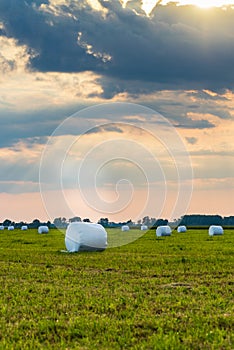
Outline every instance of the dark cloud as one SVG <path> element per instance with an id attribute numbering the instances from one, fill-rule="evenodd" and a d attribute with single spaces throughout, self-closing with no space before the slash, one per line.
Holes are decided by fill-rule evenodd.
<path id="1" fill-rule="evenodd" d="M 193 145 L 197 143 L 198 139 L 195 137 L 186 137 L 186 139 L 188 143 Z"/>
<path id="2" fill-rule="evenodd" d="M 193 91 L 191 92 L 187 92 L 187 96 L 196 98 L 196 100 L 209 100 L 216 101 L 228 101 L 228 99 L 224 96 L 221 94 L 211 94 L 205 91 Z M 223 92 L 225 92 L 224 90 Z"/>
<path id="3" fill-rule="evenodd" d="M 218 156 L 222 157 L 233 158 L 233 150 L 217 151 L 205 149 L 197 151 L 190 151 L 190 154 L 193 156 L 210 156 L 214 157 L 214 158 Z M 226 177 L 228 177 L 228 174 L 226 174 Z M 233 166 L 233 163 L 230 165 Z M 232 174 L 231 176 L 233 176 Z"/>
<path id="4" fill-rule="evenodd" d="M 98 126 L 90 129 L 84 133 L 87 134 L 96 134 L 102 132 L 108 132 L 123 133 L 123 130 L 119 127 L 118 127 L 115 125 L 110 123 L 110 125 L 108 122 L 108 124 L 98 127 Z"/>
<path id="5" fill-rule="evenodd" d="M 198 120 L 195 121 L 189 118 L 185 119 L 183 119 L 185 120 L 178 123 L 175 123 L 175 126 L 179 128 L 190 129 L 203 129 L 214 128 L 215 126 L 216 125 L 212 123 L 207 120 L 204 119 Z"/>
<path id="6" fill-rule="evenodd" d="M 4 24 L 7 35 L 15 38 L 21 43 L 26 44 L 38 54 L 31 61 L 31 68 L 41 71 L 78 72 L 86 70 L 90 70 L 100 73 L 104 76 L 114 78 L 118 80 L 112 82 L 112 92 L 106 88 L 106 97 L 118 92 L 128 91 L 129 85 L 134 93 L 134 86 L 130 82 L 135 81 L 135 91 L 143 90 L 144 83 L 155 84 L 156 89 L 210 89 L 216 91 L 223 91 L 223 89 L 233 89 L 234 85 L 233 59 L 234 55 L 234 43 L 232 35 L 234 28 L 234 11 L 230 7 L 226 11 L 216 8 L 205 11 L 193 6 L 176 6 L 172 4 L 165 6 L 157 6 L 151 19 L 145 17 L 139 8 L 140 0 L 133 3 L 140 15 L 136 15 L 130 8 L 123 9 L 118 1 L 102 1 L 103 6 L 107 8 L 108 12 L 104 18 L 100 12 L 92 10 L 84 1 L 69 1 L 68 5 L 52 7 L 49 1 L 35 1 L 1 0 L 0 7 L 0 19 Z"/>
<path id="7" fill-rule="evenodd" d="M 35 192 L 39 192 L 40 189 L 37 181 L 33 182 L 34 181 L 9 181 L 5 180 L 7 181 L 0 181 L 0 193 L 8 193 L 15 194 L 24 193 Z M 18 179 L 25 174 L 24 173 L 23 171 L 22 173 L 18 173 L 19 175 Z M 15 166 L 11 168 L 14 168 L 15 170 Z"/>
<path id="8" fill-rule="evenodd" d="M 76 112 L 78 107 L 77 108 L 73 107 L 67 108 L 66 110 L 62 108 L 58 109 L 50 108 L 52 109 L 47 108 L 46 110 L 43 109 L 35 111 L 19 112 L 10 112 L 7 108 L 6 110 L 2 109 L 0 115 L 1 125 L 1 132 L 0 147 L 10 147 L 15 144 L 21 140 L 29 139 L 28 144 L 38 143 L 42 143 L 46 142 L 47 138 L 51 135 L 59 124 L 67 117 Z"/>
<path id="9" fill-rule="evenodd" d="M 92 69 L 94 64 L 95 59 L 91 56 L 86 55 L 85 51 L 77 43 L 77 38 L 79 26 L 76 20 L 62 14 L 68 13 L 72 10 L 63 6 L 58 16 L 50 12 L 44 12 L 41 5 L 47 5 L 50 1 L 34 1 L 30 0 L 21 2 L 16 0 L 3 0 L 0 4 L 0 20 L 3 20 L 5 31 L 8 36 L 17 39 L 20 44 L 26 44 L 29 48 L 33 50 L 33 57 L 31 61 L 31 68 L 41 71 L 76 72 Z"/>

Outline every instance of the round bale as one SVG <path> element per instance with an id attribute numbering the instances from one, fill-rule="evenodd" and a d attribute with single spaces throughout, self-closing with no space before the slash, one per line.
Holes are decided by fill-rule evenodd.
<path id="1" fill-rule="evenodd" d="M 8 226 L 8 230 L 10 231 L 14 230 L 14 226 L 13 225 L 9 225 L 11 226 Z"/>
<path id="2" fill-rule="evenodd" d="M 21 230 L 28 230 L 28 226 L 27 225 L 23 225 L 21 228 Z"/>
<path id="3" fill-rule="evenodd" d="M 48 233 L 49 231 L 49 230 L 48 226 L 39 226 L 38 229 L 38 233 L 41 234 Z"/>
<path id="4" fill-rule="evenodd" d="M 68 225 L 66 232 L 65 239 L 65 243 L 66 247 L 69 252 L 88 251 L 104 251 L 107 247 L 107 233 L 105 229 L 102 225 L 94 223 L 82 222 L 73 222 Z"/>
<path id="5" fill-rule="evenodd" d="M 148 230 L 148 226 L 146 225 L 142 225 L 141 228 L 142 231 L 147 230 Z"/>
<path id="6" fill-rule="evenodd" d="M 222 235 L 224 232 L 223 228 L 222 227 L 222 226 L 211 225 L 209 228 L 209 232 L 208 230 L 209 236 L 219 235 Z"/>
<path id="7" fill-rule="evenodd" d="M 123 225 L 121 229 L 123 231 L 129 231 L 130 229 L 128 225 Z"/>
<path id="8" fill-rule="evenodd" d="M 170 226 L 166 225 L 164 226 L 158 226 L 156 230 L 156 235 L 157 237 L 166 236 L 170 236 L 172 231 L 171 230 Z"/>
<path id="9" fill-rule="evenodd" d="M 186 226 L 182 225 L 180 226 L 178 226 L 177 231 L 179 233 L 186 232 L 187 230 Z"/>

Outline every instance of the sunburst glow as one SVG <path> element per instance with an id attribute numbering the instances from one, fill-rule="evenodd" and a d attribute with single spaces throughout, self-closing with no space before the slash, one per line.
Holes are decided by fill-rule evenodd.
<path id="1" fill-rule="evenodd" d="M 234 0 L 175 0 L 175 3 L 179 6 L 188 5 L 192 5 L 197 6 L 201 8 L 222 7 L 234 5 Z M 167 5 L 172 1 L 170 0 L 161 0 L 163 1 L 157 0 L 142 0 L 141 3 L 141 7 L 142 9 L 146 14 L 148 17 L 157 4 L 163 5 Z M 120 0 L 124 8 L 125 6 L 126 8 L 127 3 L 129 3 L 133 0 Z"/>
<path id="2" fill-rule="evenodd" d="M 197 6 L 201 8 L 222 7 L 224 7 L 230 5 L 234 5 L 234 1 L 232 0 L 179 0 L 178 3 L 178 5 L 193 5 Z M 170 1 L 165 1 L 165 5 L 166 4 Z M 164 2 L 163 0 L 162 5 Z"/>

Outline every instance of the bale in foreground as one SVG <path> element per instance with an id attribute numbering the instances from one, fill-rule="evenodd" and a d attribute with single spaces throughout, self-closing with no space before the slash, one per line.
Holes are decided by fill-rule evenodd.
<path id="1" fill-rule="evenodd" d="M 170 226 L 166 225 L 167 226 L 158 226 L 156 230 L 156 235 L 157 237 L 166 236 L 170 236 L 172 231 L 171 230 Z"/>
<path id="2" fill-rule="evenodd" d="M 209 232 L 208 230 L 210 236 L 217 235 L 222 235 L 224 232 L 222 226 L 211 225 L 209 228 Z"/>
<path id="3" fill-rule="evenodd" d="M 49 232 L 49 228 L 46 226 L 39 226 L 38 229 L 38 233 L 40 234 L 44 233 L 48 233 Z"/>
<path id="4" fill-rule="evenodd" d="M 99 224 L 94 223 L 78 222 L 74 222 L 68 225 L 66 232 L 65 241 L 66 248 L 69 252 L 88 251 L 104 251 L 107 247 L 107 233 L 103 226 Z"/>

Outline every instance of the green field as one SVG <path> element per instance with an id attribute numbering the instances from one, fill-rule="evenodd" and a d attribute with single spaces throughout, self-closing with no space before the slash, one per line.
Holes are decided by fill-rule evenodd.
<path id="1" fill-rule="evenodd" d="M 46 235 L 39 235 L 36 230 L 20 231 L 4 231 L 0 232 L 1 317 L 0 322 L 0 349 L 58 349 L 223 349 L 234 349 L 234 305 L 233 301 L 234 287 L 234 230 L 226 230 L 223 236 L 209 237 L 207 230 L 191 230 L 184 234 L 173 233 L 172 237 L 155 238 L 155 230 L 150 231 L 133 243 L 120 247 L 109 249 L 101 253 L 83 253 L 67 254 L 60 251 L 65 249 L 63 232 L 52 230 Z"/>

